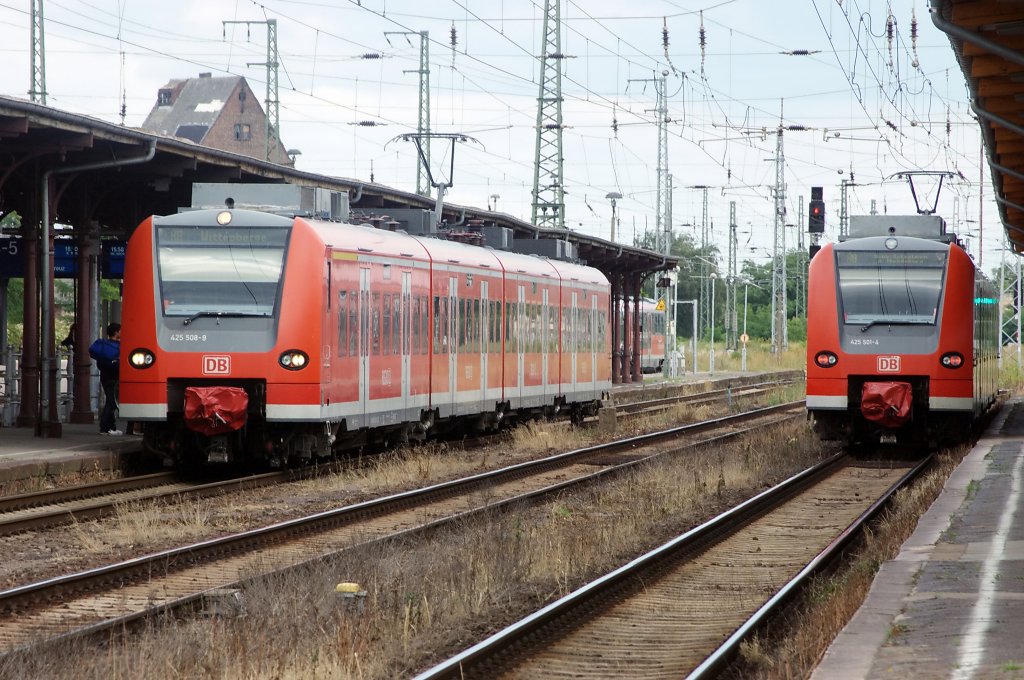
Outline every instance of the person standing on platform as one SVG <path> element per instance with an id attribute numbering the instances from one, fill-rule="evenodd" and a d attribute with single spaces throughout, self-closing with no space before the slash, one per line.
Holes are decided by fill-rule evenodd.
<path id="1" fill-rule="evenodd" d="M 100 417 L 100 433 L 115 436 L 123 434 L 116 426 L 116 418 L 119 372 L 119 357 L 121 324 L 115 322 L 107 325 L 107 337 L 98 339 L 89 348 L 90 357 L 95 360 L 100 373 L 100 380 L 104 394 L 104 403 Z"/>

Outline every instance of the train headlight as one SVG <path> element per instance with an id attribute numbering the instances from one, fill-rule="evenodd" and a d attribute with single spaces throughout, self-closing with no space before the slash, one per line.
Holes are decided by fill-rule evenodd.
<path id="1" fill-rule="evenodd" d="M 128 356 L 128 362 L 133 368 L 140 369 L 147 369 L 155 363 L 155 357 L 153 353 L 148 350 L 143 348 L 139 348 L 131 351 Z"/>
<path id="2" fill-rule="evenodd" d="M 964 362 L 963 356 L 957 352 L 949 352 L 944 354 L 940 358 L 940 363 L 943 367 L 953 369 L 961 367 Z"/>
<path id="3" fill-rule="evenodd" d="M 280 355 L 279 362 L 282 367 L 289 370 L 300 370 L 308 364 L 308 355 L 302 351 L 296 350 L 288 350 Z"/>
<path id="4" fill-rule="evenodd" d="M 838 358 L 835 353 L 828 351 L 822 351 L 817 353 L 814 359 L 816 365 L 822 368 L 830 368 L 835 366 L 838 362 Z"/>

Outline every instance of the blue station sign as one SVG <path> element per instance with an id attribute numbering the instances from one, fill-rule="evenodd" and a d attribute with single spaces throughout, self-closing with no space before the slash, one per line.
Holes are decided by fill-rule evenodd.
<path id="1" fill-rule="evenodd" d="M 24 278 L 24 248 L 23 239 L 19 237 L 0 238 L 0 279 Z M 101 279 L 123 279 L 126 242 L 119 240 L 105 240 L 101 242 L 100 267 Z M 56 278 L 74 278 L 78 272 L 78 246 L 70 239 L 54 239 L 54 274 Z"/>

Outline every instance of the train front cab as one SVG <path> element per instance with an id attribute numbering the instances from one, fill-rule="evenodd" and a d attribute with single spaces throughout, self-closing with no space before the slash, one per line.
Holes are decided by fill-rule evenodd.
<path id="1" fill-rule="evenodd" d="M 984 384 L 975 389 L 975 369 L 989 376 L 987 350 L 975 351 L 975 267 L 961 248 L 928 239 L 872 237 L 825 245 L 810 262 L 807 364 L 807 409 L 821 438 L 860 443 L 932 444 L 947 437 L 961 439 L 993 389 Z M 892 396 L 891 385 L 909 386 L 909 405 Z"/>
<path id="2" fill-rule="evenodd" d="M 323 318 L 325 282 L 320 267 L 290 267 L 289 262 L 323 262 L 323 245 L 306 226 L 283 217 L 246 211 L 204 210 L 145 220 L 130 238 L 126 260 L 119 415 L 144 425 L 144 445 L 172 460 L 198 457 L 213 462 L 232 461 L 239 452 L 264 447 L 278 437 L 272 420 L 308 421 L 313 412 L 320 416 L 321 326 L 308 320 Z M 215 400 L 222 407 L 213 421 L 205 417 L 208 400 Z M 315 449 L 318 437 L 314 434 L 307 442 Z"/>

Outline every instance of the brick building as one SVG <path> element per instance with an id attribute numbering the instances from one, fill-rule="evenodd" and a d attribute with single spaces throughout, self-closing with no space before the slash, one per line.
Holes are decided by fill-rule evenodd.
<path id="1" fill-rule="evenodd" d="M 188 139 L 198 144 L 264 160 L 266 148 L 266 115 L 258 99 L 242 76 L 212 77 L 212 73 L 200 73 L 198 78 L 172 80 L 159 89 L 156 104 L 142 125 L 142 129 L 151 132 Z M 293 166 L 294 162 L 287 154 L 285 146 L 279 142 L 276 149 L 272 149 L 269 160 L 282 165 Z"/>

